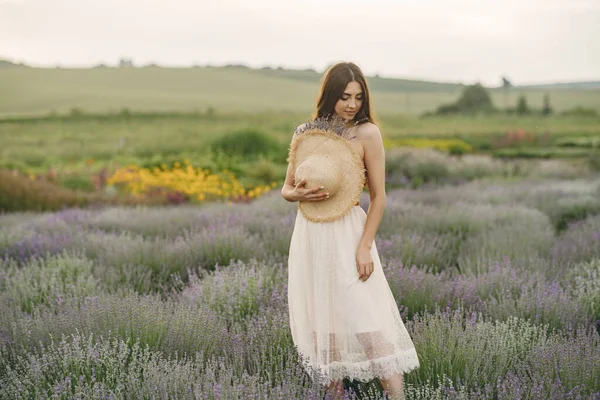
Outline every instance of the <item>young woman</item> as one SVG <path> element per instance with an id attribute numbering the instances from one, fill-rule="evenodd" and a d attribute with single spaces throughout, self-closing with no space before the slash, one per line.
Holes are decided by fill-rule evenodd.
<path id="1" fill-rule="evenodd" d="M 344 137 L 363 163 L 371 201 L 366 214 L 357 202 L 340 218 L 325 222 L 316 222 L 308 219 L 299 211 L 296 216 L 288 260 L 288 293 L 290 324 L 294 344 L 313 371 L 319 369 L 329 390 L 336 396 L 343 396 L 343 378 L 355 379 L 365 382 L 378 377 L 390 399 L 404 399 L 402 374 L 420 366 L 412 340 L 404 326 L 395 301 L 383 272 L 374 239 L 384 213 L 386 198 L 384 181 L 385 157 L 381 133 L 372 120 L 368 86 L 363 74 L 356 64 L 344 62 L 331 66 L 324 77 L 313 121 L 341 117 L 345 126 Z M 330 201 L 327 186 L 306 187 L 306 179 L 297 180 L 290 162 L 281 194 L 285 200 L 302 204 Z M 302 130 L 301 126 L 296 129 L 292 144 Z"/>

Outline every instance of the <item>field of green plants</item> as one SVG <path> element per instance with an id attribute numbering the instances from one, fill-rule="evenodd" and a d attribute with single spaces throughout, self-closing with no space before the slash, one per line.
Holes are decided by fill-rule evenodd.
<path id="1" fill-rule="evenodd" d="M 13 94 L 0 97 L 0 399 L 116 399 L 145 398 L 210 399 L 323 399 L 324 389 L 314 384 L 295 350 L 290 333 L 287 304 L 287 256 L 298 205 L 287 202 L 278 194 L 286 172 L 287 151 L 294 128 L 309 118 L 318 85 L 315 72 L 204 68 L 178 70 L 157 68 L 125 69 L 98 68 L 91 70 L 0 69 L 0 85 Z M 551 92 L 554 114 L 418 116 L 458 97 L 461 86 L 373 78 L 372 86 L 386 153 L 387 207 L 375 240 L 386 277 L 418 353 L 421 367 L 404 375 L 406 399 L 429 400 L 600 399 L 600 116 L 599 90 Z M 380 383 L 345 380 L 346 399 L 383 399 Z M 543 92 L 527 92 L 531 107 L 541 108 Z M 491 91 L 494 103 L 505 101 L 502 91 Z M 364 191 L 360 204 L 366 211 L 369 195 Z"/>
<path id="2" fill-rule="evenodd" d="M 128 194 L 135 193 L 145 198 L 139 201 L 157 200 L 168 203 L 192 202 L 218 197 L 225 200 L 245 199 L 247 193 L 264 192 L 281 184 L 285 176 L 287 151 L 294 128 L 309 118 L 311 114 L 291 113 L 222 113 L 213 111 L 198 113 L 131 113 L 97 114 L 83 113 L 42 117 L 6 118 L 0 121 L 0 169 L 19 175 L 10 179 L 22 181 L 10 184 L 7 177 L 0 185 L 4 188 L 4 200 L 0 200 L 0 209 L 8 211 L 32 209 L 29 202 L 25 203 L 14 186 L 32 186 L 31 180 L 40 184 L 49 182 L 64 190 L 74 191 L 73 196 Z M 383 116 L 378 119 L 387 151 L 395 149 L 430 149 L 454 156 L 477 155 L 504 161 L 515 159 L 518 163 L 547 159 L 562 160 L 567 165 L 587 165 L 589 170 L 600 170 L 600 117 L 545 116 L 535 115 L 518 117 L 507 115 L 480 117 L 457 116 L 421 118 L 406 116 Z M 439 179 L 436 175 L 415 177 L 407 174 L 402 182 L 412 187 Z M 45 199 L 38 207 L 33 200 L 34 209 L 59 209 L 61 204 L 48 205 Z M 68 204 L 82 204 L 81 200 L 73 200 Z M 229 190 L 235 186 L 240 190 Z M 40 187 L 37 191 L 48 191 Z"/>
<path id="3" fill-rule="evenodd" d="M 323 389 L 312 383 L 294 349 L 288 327 L 286 256 L 296 212 L 295 205 L 283 201 L 278 193 L 270 193 L 249 204 L 122 208 L 69 209 L 46 213 L 15 213 L 0 215 L 0 398 L 111 398 L 300 399 L 322 399 Z M 376 240 L 386 275 L 420 358 L 421 367 L 404 376 L 407 399 L 599 399 L 600 395 L 600 180 L 596 178 L 577 178 L 579 171 L 553 178 L 547 165 L 530 171 L 530 178 L 513 182 L 474 181 L 460 186 L 389 190 L 387 209 Z M 381 388 L 377 382 L 346 381 L 347 399 L 381 399 Z M 486 162 L 470 160 L 467 165 L 453 165 L 451 171 L 474 170 Z M 440 170 L 445 160 L 437 160 Z M 561 168 L 555 174 L 568 173 Z"/>
<path id="4" fill-rule="evenodd" d="M 296 126 L 310 118 L 318 90 L 320 74 L 310 70 L 302 71 L 246 68 L 239 66 L 224 67 L 172 68 L 105 68 L 72 69 L 10 68 L 0 69 L 0 84 L 8 95 L 0 97 L 0 167 L 30 177 L 48 179 L 68 189 L 90 191 L 104 189 L 108 177 L 128 165 L 151 169 L 158 167 L 170 171 L 187 160 L 192 167 L 216 173 L 226 170 L 232 172 L 246 189 L 281 181 L 285 172 L 285 160 L 291 134 Z M 456 155 L 469 153 L 486 154 L 503 159 L 514 158 L 586 160 L 593 165 L 598 164 L 600 144 L 600 89 L 486 89 L 496 110 L 515 109 L 518 96 L 527 101 L 530 112 L 519 115 L 504 113 L 421 117 L 424 112 L 431 112 L 441 105 L 455 102 L 465 90 L 465 85 L 369 77 L 376 116 L 388 149 L 399 147 L 429 148 Z M 540 114 L 544 96 L 548 96 L 553 112 L 549 115 Z"/>
<path id="5" fill-rule="evenodd" d="M 75 109 L 98 113 L 117 112 L 126 107 L 132 111 L 155 112 L 202 112 L 209 108 L 224 112 L 258 112 L 265 111 L 303 113 L 312 112 L 318 91 L 321 75 L 315 71 L 263 70 L 238 67 L 161 68 L 157 67 L 131 68 L 99 68 L 88 69 L 48 68 L 14 68 L 0 69 L 0 86 L 3 94 L 0 98 L 0 116 L 63 114 Z M 395 114 L 418 115 L 456 99 L 464 88 L 464 84 L 425 82 L 379 77 L 367 77 L 372 92 L 374 109 L 383 115 Z M 519 95 L 524 94 L 532 108 L 542 108 L 544 94 L 549 94 L 553 106 L 558 113 L 579 106 L 600 111 L 600 89 L 569 89 L 513 88 L 508 90 L 500 89 L 490 89 L 494 104 L 499 107 L 515 106 Z"/>

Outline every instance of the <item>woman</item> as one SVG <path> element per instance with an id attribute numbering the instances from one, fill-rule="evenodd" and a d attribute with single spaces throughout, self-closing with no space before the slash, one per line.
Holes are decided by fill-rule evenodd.
<path id="1" fill-rule="evenodd" d="M 370 195 L 370 202 L 367 214 L 358 203 L 351 204 L 347 212 L 339 218 L 328 222 L 316 222 L 306 218 L 305 212 L 298 212 L 291 240 L 288 264 L 288 297 L 291 329 L 294 343 L 310 367 L 318 369 L 325 378 L 325 383 L 335 396 L 343 395 L 343 378 L 365 381 L 378 377 L 386 393 L 393 399 L 403 399 L 403 373 L 418 367 L 419 363 L 415 348 L 405 328 L 381 266 L 374 240 L 385 209 L 386 199 L 384 180 L 385 157 L 381 134 L 372 119 L 367 83 L 359 67 L 352 63 L 338 63 L 325 72 L 314 120 L 342 118 L 345 126 L 344 136 L 363 164 Z M 330 202 L 328 187 L 319 186 L 307 187 L 305 178 L 296 180 L 297 166 L 290 161 L 281 194 L 285 200 L 315 206 L 316 202 Z M 305 125 L 297 128 L 292 143 L 302 132 Z"/>

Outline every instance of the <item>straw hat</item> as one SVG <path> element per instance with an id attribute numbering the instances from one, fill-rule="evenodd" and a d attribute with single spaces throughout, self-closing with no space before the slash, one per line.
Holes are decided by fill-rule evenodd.
<path id="1" fill-rule="evenodd" d="M 360 156 L 350 144 L 345 127 L 337 120 L 318 119 L 309 122 L 298 128 L 290 146 L 288 160 L 296 182 L 306 179 L 305 187 L 324 186 L 324 190 L 328 192 L 330 197 L 324 200 L 299 202 L 298 209 L 306 219 L 316 222 L 329 222 L 339 219 L 352 209 L 359 199 L 366 181 L 364 166 Z"/>

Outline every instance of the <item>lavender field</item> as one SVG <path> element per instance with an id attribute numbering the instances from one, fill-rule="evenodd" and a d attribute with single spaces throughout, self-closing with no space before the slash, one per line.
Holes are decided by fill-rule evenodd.
<path id="1" fill-rule="evenodd" d="M 64 398 L 89 399 L 169 398 L 190 399 L 322 399 L 325 392 L 311 381 L 295 351 L 289 332 L 287 302 L 287 253 L 297 206 L 286 202 L 275 192 L 249 204 L 135 208 L 72 209 L 54 213 L 13 213 L 0 216 L 0 399 Z M 376 239 L 386 275 L 419 356 L 421 367 L 404 376 L 407 399 L 600 399 L 600 179 L 535 179 L 516 181 L 475 181 L 458 186 L 388 190 L 387 210 Z M 379 382 L 345 382 L 349 399 L 382 398 Z M 369 207 L 366 192 L 361 206 Z"/>

